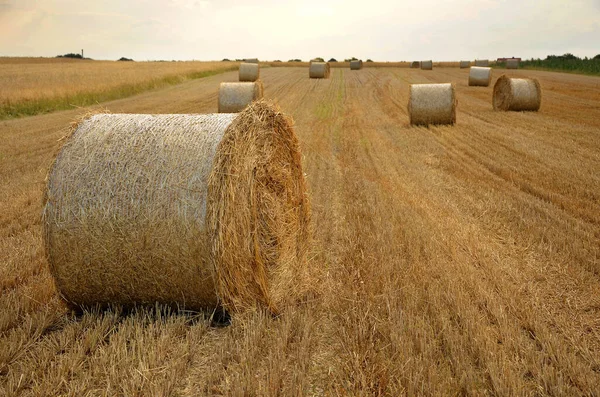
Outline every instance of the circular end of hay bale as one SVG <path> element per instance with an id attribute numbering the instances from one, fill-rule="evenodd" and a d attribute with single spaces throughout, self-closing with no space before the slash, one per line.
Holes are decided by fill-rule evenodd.
<path id="1" fill-rule="evenodd" d="M 291 121 L 276 108 L 261 101 L 252 104 L 229 126 L 217 150 L 208 186 L 207 227 L 218 294 L 226 308 L 233 311 L 245 310 L 250 306 L 267 306 L 271 312 L 278 313 L 286 303 L 302 294 L 302 282 L 309 236 L 309 205 L 303 173 L 297 139 L 293 131 Z"/>
<path id="2" fill-rule="evenodd" d="M 408 110 L 411 125 L 451 124 L 455 124 L 456 120 L 456 107 L 457 103 L 454 84 L 450 83 L 444 84 L 413 84 L 410 86 Z"/>
<path id="3" fill-rule="evenodd" d="M 433 65 L 432 60 L 428 60 L 424 61 L 421 61 L 420 64 L 422 70 L 431 70 L 433 69 Z"/>
<path id="4" fill-rule="evenodd" d="M 253 82 L 224 82 L 220 84 L 218 100 L 218 113 L 235 113 L 240 112 L 247 107 L 250 103 L 263 97 L 263 87 L 262 82 L 260 80 Z"/>
<path id="5" fill-rule="evenodd" d="M 329 62 L 317 62 L 311 61 L 309 68 L 309 77 L 312 78 L 325 78 L 325 79 L 330 77 L 330 66 Z"/>
<path id="6" fill-rule="evenodd" d="M 537 79 L 511 78 L 503 74 L 496 82 L 493 91 L 493 106 L 494 110 L 509 111 L 538 111 L 541 105 L 541 100 L 542 96 L 541 87 Z"/>
<path id="7" fill-rule="evenodd" d="M 470 68 L 469 78 L 468 85 L 471 86 L 482 86 L 487 87 L 491 83 L 492 75 L 492 69 L 488 67 L 479 67 L 475 66 Z"/>
<path id="8" fill-rule="evenodd" d="M 260 72 L 259 63 L 241 63 L 239 70 L 239 81 L 244 82 L 253 82 L 259 79 Z"/>

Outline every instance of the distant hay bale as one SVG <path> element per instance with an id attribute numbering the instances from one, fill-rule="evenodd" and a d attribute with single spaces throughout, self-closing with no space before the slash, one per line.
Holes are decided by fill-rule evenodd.
<path id="1" fill-rule="evenodd" d="M 541 105 L 542 94 L 540 85 L 537 79 L 521 78 L 513 78 L 503 75 L 497 81 L 493 90 L 493 107 L 495 110 L 510 111 L 538 111 Z"/>
<path id="2" fill-rule="evenodd" d="M 470 66 L 470 61 L 460 61 L 460 66 L 461 70 L 463 68 L 469 68 Z"/>
<path id="3" fill-rule="evenodd" d="M 350 61 L 350 69 L 353 70 L 359 70 L 363 68 L 363 64 L 362 60 L 354 60 Z"/>
<path id="4" fill-rule="evenodd" d="M 224 82 L 220 84 L 218 100 L 218 113 L 236 113 L 241 111 L 249 105 L 250 103 L 263 97 L 263 83 L 259 80 L 254 82 Z"/>
<path id="5" fill-rule="evenodd" d="M 171 115 L 99 114 L 81 122 L 59 153 L 48 175 L 43 214 L 43 234 L 50 271 L 60 294 L 67 302 L 80 307 L 115 304 L 126 306 L 161 303 L 192 310 L 215 307 L 220 304 L 234 312 L 254 307 L 265 307 L 275 314 L 304 293 L 310 212 L 298 143 L 290 120 L 272 105 L 259 100 L 239 114 Z"/>
<path id="6" fill-rule="evenodd" d="M 475 66 L 480 67 L 488 67 L 489 65 L 489 60 L 485 59 L 481 59 L 483 60 L 475 60 Z"/>
<path id="7" fill-rule="evenodd" d="M 258 64 L 259 62 L 260 61 L 256 58 L 249 58 L 244 60 L 245 63 L 251 63 Z"/>
<path id="8" fill-rule="evenodd" d="M 418 61 L 413 61 L 410 66 L 410 68 L 419 68 L 421 67 L 421 63 Z"/>
<path id="9" fill-rule="evenodd" d="M 258 63 L 241 63 L 239 70 L 239 81 L 248 82 L 253 82 L 259 79 L 260 68 Z"/>
<path id="10" fill-rule="evenodd" d="M 433 65 L 432 60 L 428 60 L 424 61 L 421 61 L 420 64 L 422 70 L 431 70 L 433 69 Z"/>
<path id="11" fill-rule="evenodd" d="M 469 78 L 468 85 L 471 86 L 482 86 L 487 87 L 491 83 L 492 75 L 492 69 L 488 67 L 479 67 L 475 66 L 470 68 Z"/>
<path id="12" fill-rule="evenodd" d="M 506 62 L 506 69 L 518 69 L 519 65 L 519 60 L 517 59 L 507 59 Z"/>
<path id="13" fill-rule="evenodd" d="M 410 87 L 408 109 L 411 125 L 418 125 L 443 124 L 454 124 L 456 121 L 456 107 L 457 103 L 455 95 L 455 89 L 454 84 L 450 83 L 444 84 L 412 84 Z"/>
<path id="14" fill-rule="evenodd" d="M 330 64 L 327 62 L 317 62 L 311 61 L 310 65 L 309 66 L 309 77 L 312 78 L 326 78 L 326 79 L 330 77 Z"/>

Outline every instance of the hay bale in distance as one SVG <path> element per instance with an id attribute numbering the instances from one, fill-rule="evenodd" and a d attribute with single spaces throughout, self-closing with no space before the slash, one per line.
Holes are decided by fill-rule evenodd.
<path id="1" fill-rule="evenodd" d="M 253 82 L 259 79 L 260 68 L 258 63 L 241 63 L 239 70 L 239 81 L 248 82 Z"/>
<path id="2" fill-rule="evenodd" d="M 460 67 L 461 69 L 465 68 L 469 68 L 470 66 L 470 61 L 460 61 Z"/>
<path id="3" fill-rule="evenodd" d="M 487 87 L 491 83 L 492 75 L 492 69 L 489 67 L 480 67 L 474 66 L 470 68 L 468 86 L 482 86 Z"/>
<path id="4" fill-rule="evenodd" d="M 363 68 L 363 64 L 362 60 L 354 60 L 350 61 L 350 69 L 353 70 L 359 70 Z"/>
<path id="5" fill-rule="evenodd" d="M 487 59 L 484 59 L 480 60 L 475 60 L 475 66 L 480 67 L 488 67 L 489 65 L 489 60 Z"/>
<path id="6" fill-rule="evenodd" d="M 256 58 L 249 58 L 244 60 L 245 63 L 253 63 L 258 64 L 259 62 L 260 61 Z"/>
<path id="7" fill-rule="evenodd" d="M 273 106 L 259 100 L 239 114 L 174 115 L 99 114 L 81 122 L 58 155 L 49 173 L 43 213 L 44 240 L 50 269 L 58 290 L 65 300 L 76 306 L 153 304 L 157 302 L 194 310 L 213 308 L 220 303 L 234 312 L 257 306 L 267 308 L 276 313 L 303 293 L 310 211 L 297 140 L 289 119 Z"/>
<path id="8" fill-rule="evenodd" d="M 519 65 L 519 60 L 517 59 L 507 59 L 506 62 L 506 69 L 518 69 Z"/>
<path id="9" fill-rule="evenodd" d="M 418 61 L 413 61 L 411 64 L 410 68 L 417 68 L 417 69 L 421 67 L 421 63 Z"/>
<path id="10" fill-rule="evenodd" d="M 421 61 L 420 64 L 422 70 L 431 70 L 433 69 L 433 65 L 432 60 L 428 60 L 424 61 Z"/>
<path id="11" fill-rule="evenodd" d="M 224 82 L 220 84 L 218 99 L 218 113 L 236 113 L 241 111 L 249 105 L 250 103 L 263 97 L 263 86 L 262 81 L 258 80 L 254 82 Z"/>
<path id="12" fill-rule="evenodd" d="M 327 62 L 317 62 L 311 61 L 309 68 L 309 78 L 324 78 L 326 79 L 330 77 L 330 64 Z"/>
<path id="13" fill-rule="evenodd" d="M 538 111 L 541 105 L 542 94 L 540 85 L 537 79 L 521 78 L 511 78 L 503 74 L 496 82 L 493 91 L 493 107 L 495 110 L 510 111 Z"/>
<path id="14" fill-rule="evenodd" d="M 454 124 L 456 121 L 456 106 L 457 104 L 454 84 L 450 83 L 444 84 L 412 84 L 410 87 L 408 109 L 411 125 Z"/>

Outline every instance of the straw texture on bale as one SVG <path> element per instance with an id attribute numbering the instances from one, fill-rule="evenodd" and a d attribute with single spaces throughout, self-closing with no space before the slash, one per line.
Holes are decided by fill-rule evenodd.
<path id="1" fill-rule="evenodd" d="M 475 66 L 470 68 L 469 79 L 468 86 L 482 86 L 487 87 L 491 83 L 492 75 L 492 69 L 488 67 L 477 67 Z"/>
<path id="2" fill-rule="evenodd" d="M 309 207 L 297 140 L 289 120 L 271 105 L 258 101 L 239 114 L 185 115 L 155 115 L 99 114 L 81 122 L 59 153 L 49 173 L 43 215 L 44 238 L 48 262 L 58 290 L 65 300 L 76 306 L 119 304 L 127 307 L 158 302 L 193 310 L 216 307 L 220 303 L 233 312 L 253 307 L 268 307 L 274 314 L 301 294 L 308 240 Z"/>
<path id="3" fill-rule="evenodd" d="M 410 87 L 408 109 L 411 125 L 454 124 L 456 121 L 456 107 L 457 103 L 454 84 L 450 83 L 444 84 L 412 84 Z"/>
<path id="4" fill-rule="evenodd" d="M 432 70 L 433 68 L 433 64 L 431 60 L 427 60 L 425 61 L 421 61 L 420 63 L 422 71 L 423 70 Z"/>
<path id="5" fill-rule="evenodd" d="M 480 59 L 482 60 L 475 60 L 475 66 L 480 67 L 488 67 L 489 65 L 489 60 L 485 59 Z"/>
<path id="6" fill-rule="evenodd" d="M 250 103 L 263 97 L 263 83 L 259 80 L 254 82 L 224 82 L 220 84 L 218 102 L 218 113 L 236 113 L 241 111 L 247 107 Z"/>
<path id="7" fill-rule="evenodd" d="M 461 70 L 463 68 L 469 68 L 470 66 L 470 61 L 460 61 L 460 66 Z"/>
<path id="8" fill-rule="evenodd" d="M 513 78 L 503 75 L 497 81 L 493 90 L 493 106 L 495 110 L 510 111 L 538 111 L 541 105 L 542 94 L 540 85 L 537 79 Z"/>
<path id="9" fill-rule="evenodd" d="M 354 60 L 350 61 L 350 69 L 353 70 L 359 70 L 363 68 L 363 64 L 362 60 Z"/>
<path id="10" fill-rule="evenodd" d="M 246 82 L 253 82 L 259 79 L 260 69 L 258 63 L 241 63 L 239 70 L 239 81 Z"/>
<path id="11" fill-rule="evenodd" d="M 250 59 L 245 59 L 244 62 L 247 63 L 253 63 L 258 64 L 259 62 L 260 61 L 256 58 L 248 58 Z"/>
<path id="12" fill-rule="evenodd" d="M 418 61 L 414 61 L 412 62 L 410 67 L 413 68 L 420 68 L 421 66 L 420 62 Z"/>
<path id="13" fill-rule="evenodd" d="M 330 64 L 327 62 L 311 62 L 309 66 L 309 77 L 312 78 L 329 78 L 330 76 Z"/>
<path id="14" fill-rule="evenodd" d="M 518 69 L 519 65 L 519 60 L 517 59 L 509 59 L 507 60 L 506 61 L 506 69 Z"/>

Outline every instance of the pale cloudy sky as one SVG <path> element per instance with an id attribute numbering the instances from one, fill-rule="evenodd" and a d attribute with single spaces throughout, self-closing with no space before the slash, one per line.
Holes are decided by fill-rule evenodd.
<path id="1" fill-rule="evenodd" d="M 0 56 L 53 56 L 85 49 L 85 55 L 97 59 L 117 59 L 122 56 L 137 60 L 178 59 L 219 60 L 223 58 L 257 57 L 265 60 L 299 58 L 307 60 L 316 56 L 341 59 L 353 56 L 383 61 L 428 59 L 449 60 L 484 58 L 493 59 L 500 56 L 541 57 L 568 52 L 590 57 L 600 53 L 600 0 L 437 0 L 306 0 L 302 1 L 252 0 L 243 1 L 223 0 L 0 0 Z"/>

